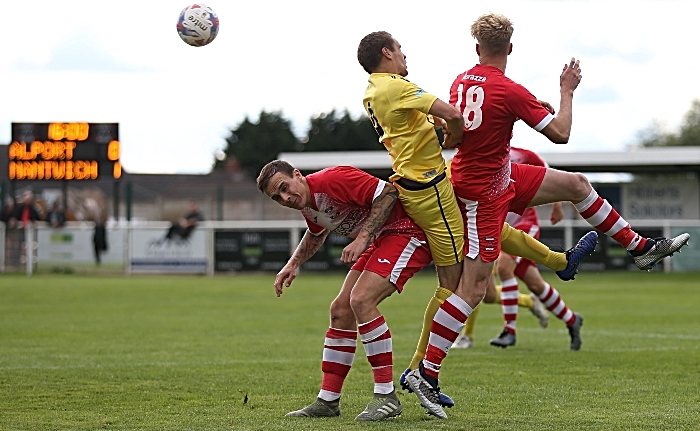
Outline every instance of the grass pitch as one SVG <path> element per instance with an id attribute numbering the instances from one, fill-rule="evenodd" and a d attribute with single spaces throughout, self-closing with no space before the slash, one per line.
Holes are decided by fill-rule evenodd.
<path id="1" fill-rule="evenodd" d="M 398 393 L 405 410 L 400 417 L 378 424 L 352 421 L 371 399 L 372 376 L 361 345 L 344 388 L 340 419 L 284 419 L 284 414 L 314 401 L 320 386 L 323 338 L 328 325 L 328 306 L 341 286 L 342 274 L 301 274 L 281 298 L 274 297 L 273 275 L 139 277 L 67 275 L 0 275 L 0 430 L 311 430 L 386 429 L 505 430 L 700 430 L 700 284 L 698 274 L 622 273 L 582 273 L 575 282 L 563 283 L 546 274 L 546 278 L 560 291 L 568 306 L 584 315 L 582 351 L 570 352 L 566 326 L 551 315 L 549 328 L 541 329 L 527 310 L 520 309 L 517 346 L 503 350 L 488 346 L 488 340 L 501 332 L 501 306 L 485 305 L 478 318 L 475 348 L 452 351 L 444 363 L 440 387 L 458 403 L 444 422 L 427 416 L 412 393 Z M 394 338 L 395 381 L 410 361 L 420 329 L 424 308 L 436 285 L 435 275 L 423 272 L 409 282 L 402 295 L 394 295 L 381 306 Z"/>

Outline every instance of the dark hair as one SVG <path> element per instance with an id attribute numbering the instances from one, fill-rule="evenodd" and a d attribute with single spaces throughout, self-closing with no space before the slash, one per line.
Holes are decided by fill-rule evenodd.
<path id="1" fill-rule="evenodd" d="M 276 173 L 280 172 L 289 177 L 293 177 L 295 168 L 292 165 L 285 161 L 279 160 L 273 160 L 265 165 L 261 170 L 259 175 L 257 178 L 257 188 L 264 194 L 270 180 Z"/>
<path id="2" fill-rule="evenodd" d="M 357 56 L 359 62 L 367 73 L 372 74 L 378 67 L 382 58 L 382 49 L 385 47 L 394 52 L 394 39 L 390 33 L 383 31 L 378 31 L 366 35 L 361 41 L 358 47 Z"/>

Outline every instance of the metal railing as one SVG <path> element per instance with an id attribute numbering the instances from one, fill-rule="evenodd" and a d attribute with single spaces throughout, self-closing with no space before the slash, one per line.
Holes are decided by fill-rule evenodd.
<path id="1" fill-rule="evenodd" d="M 20 229 L 8 229 L 0 222 L 0 272 L 26 272 L 28 276 L 35 272 L 61 267 L 102 269 L 130 274 L 137 272 L 197 272 L 212 275 L 218 272 L 235 271 L 272 271 L 281 268 L 299 243 L 306 227 L 304 220 L 281 220 L 271 221 L 252 220 L 248 221 L 212 221 L 199 223 L 191 238 L 164 241 L 170 222 L 122 222 L 107 224 L 109 249 L 96 262 L 93 240 L 94 224 L 90 222 L 72 222 L 61 228 L 53 228 L 42 222 Z M 664 271 L 689 271 L 700 270 L 700 242 L 692 240 L 700 235 L 700 220 L 631 220 L 630 225 L 641 232 L 648 231 L 660 236 L 671 237 L 687 231 L 691 233 L 690 246 L 685 248 L 681 259 L 664 259 L 662 267 Z M 565 220 L 553 226 L 547 221 L 542 222 L 542 241 L 554 249 L 569 249 L 583 232 L 592 229 L 584 220 Z M 305 269 L 316 270 L 347 269 L 339 261 L 340 252 L 349 239 L 336 235 L 328 237 L 326 249 L 319 251 L 316 261 L 309 263 Z M 621 247 L 614 259 L 621 262 L 618 269 L 630 268 L 629 262 L 623 260 Z M 606 246 L 601 246 L 603 253 L 598 256 L 599 265 L 591 268 L 603 268 L 600 263 L 609 258 Z M 612 242 L 602 237 L 599 242 L 604 241 Z"/>

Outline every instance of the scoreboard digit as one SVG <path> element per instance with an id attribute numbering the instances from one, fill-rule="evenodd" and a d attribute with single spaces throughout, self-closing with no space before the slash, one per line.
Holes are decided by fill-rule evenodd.
<path id="1" fill-rule="evenodd" d="M 8 176 L 10 180 L 95 180 L 101 178 L 119 179 L 122 173 L 120 161 L 120 145 L 118 133 L 118 123 L 12 123 L 12 142 L 8 147 L 9 155 Z"/>

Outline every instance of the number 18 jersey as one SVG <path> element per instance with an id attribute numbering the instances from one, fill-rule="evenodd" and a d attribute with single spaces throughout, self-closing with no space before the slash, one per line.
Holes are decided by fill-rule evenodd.
<path id="1" fill-rule="evenodd" d="M 509 151 L 514 123 L 520 118 L 539 133 L 554 118 L 527 89 L 506 77 L 500 69 L 490 66 L 477 65 L 471 69 L 457 76 L 450 89 L 450 104 L 457 107 L 463 114 L 465 124 L 463 140 L 452 162 L 452 180 L 455 192 L 459 197 L 476 201 L 489 201 L 498 197 L 507 189 L 510 179 L 510 162 Z"/>

